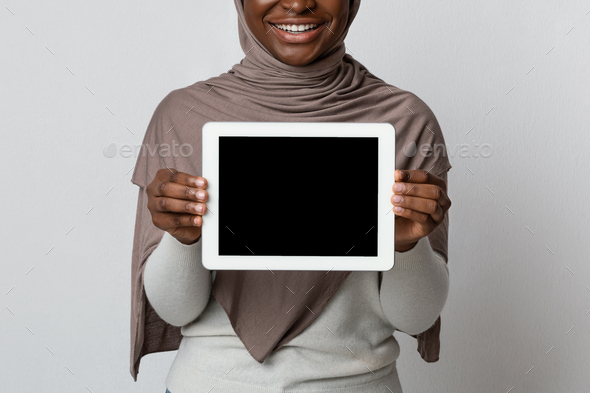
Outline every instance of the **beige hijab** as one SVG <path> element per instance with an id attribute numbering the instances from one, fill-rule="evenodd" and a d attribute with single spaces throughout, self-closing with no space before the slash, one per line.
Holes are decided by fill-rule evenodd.
<path id="1" fill-rule="evenodd" d="M 384 122 L 392 124 L 396 130 L 396 169 L 423 169 L 444 179 L 451 166 L 446 155 L 403 154 L 403 148 L 413 143 L 444 146 L 444 138 L 434 114 L 426 104 L 413 94 L 386 83 L 372 74 L 361 64 L 345 52 L 344 38 L 360 7 L 360 0 L 351 0 L 348 22 L 345 30 L 334 45 L 315 61 L 303 67 L 290 66 L 276 59 L 253 35 L 245 22 L 242 0 L 234 0 L 237 11 L 240 43 L 246 56 L 226 73 L 171 92 L 157 106 L 148 126 L 131 181 L 139 187 L 132 260 L 131 326 L 130 371 L 136 381 L 141 358 L 147 354 L 178 349 L 182 336 L 179 328 L 168 324 L 158 316 L 146 298 L 143 285 L 143 274 L 146 260 L 162 239 L 163 231 L 153 225 L 147 203 L 146 187 L 153 179 L 158 169 L 168 167 L 201 177 L 201 128 L 207 121 L 340 122 Z M 216 272 L 212 293 L 227 314 L 234 330 L 254 359 L 260 363 L 307 327 L 319 314 L 351 272 L 291 271 L 235 271 L 221 270 Z M 415 337 L 418 341 L 418 351 L 426 362 L 438 361 L 440 317 L 431 328 Z M 443 222 L 428 237 L 433 249 L 447 258 L 448 215 Z M 294 302 L 292 293 L 285 290 L 286 284 L 298 295 Z"/>

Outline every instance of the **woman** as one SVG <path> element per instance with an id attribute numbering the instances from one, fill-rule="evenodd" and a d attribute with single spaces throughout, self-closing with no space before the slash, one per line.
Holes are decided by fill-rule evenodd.
<path id="1" fill-rule="evenodd" d="M 321 391 L 326 392 L 402 392 L 396 368 L 400 348 L 392 332 L 397 330 L 418 338 L 418 350 L 425 361 L 438 361 L 440 317 L 448 292 L 447 243 L 449 197 L 445 194 L 447 173 L 451 166 L 445 154 L 402 154 L 402 148 L 409 144 L 444 147 L 444 138 L 434 115 L 416 95 L 383 82 L 345 52 L 344 39 L 360 5 L 360 0 L 234 0 L 238 14 L 240 42 L 246 56 L 227 73 L 169 93 L 157 107 L 150 122 L 132 180 L 139 188 L 132 266 L 131 373 L 136 381 L 141 357 L 149 353 L 179 349 L 166 381 L 167 391 L 173 393 L 200 391 L 243 392 Z M 208 271 L 201 264 L 201 231 L 207 198 L 207 180 L 201 176 L 201 128 L 207 121 L 273 121 L 388 122 L 396 128 L 396 168 L 391 200 L 395 221 L 395 266 L 387 272 L 315 272 L 275 271 L 270 277 L 257 271 Z M 186 143 L 193 147 L 193 155 L 154 154 L 162 145 L 180 146 Z M 362 185 L 351 182 L 350 188 L 343 189 L 342 197 L 351 199 L 351 211 L 341 214 L 355 214 L 353 192 L 362 192 Z M 257 202 L 255 177 L 251 190 L 244 190 L 245 208 Z M 305 191 L 305 179 L 293 185 L 293 192 Z M 256 219 L 256 208 L 250 211 L 252 219 Z M 309 291 L 291 290 L 296 285 Z"/>

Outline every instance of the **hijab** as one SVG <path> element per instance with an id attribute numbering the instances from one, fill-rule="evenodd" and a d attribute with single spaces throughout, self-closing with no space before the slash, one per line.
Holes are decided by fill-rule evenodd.
<path id="1" fill-rule="evenodd" d="M 415 154 L 415 145 L 444 146 L 444 138 L 436 118 L 428 106 L 414 94 L 384 82 L 346 52 L 344 40 L 360 6 L 360 0 L 351 0 L 346 28 L 334 44 L 312 63 L 299 67 L 286 64 L 274 57 L 253 35 L 245 20 L 242 0 L 234 0 L 238 16 L 239 38 L 245 57 L 226 73 L 172 91 L 158 104 L 148 125 L 131 180 L 139 189 L 132 257 L 131 326 L 130 371 L 136 382 L 141 358 L 147 354 L 178 349 L 182 338 L 180 327 L 172 326 L 160 318 L 147 300 L 143 285 L 143 276 L 146 260 L 162 239 L 164 232 L 153 225 L 147 205 L 146 187 L 150 184 L 158 170 L 167 167 L 196 176 L 202 176 L 201 126 L 210 121 L 348 122 L 389 123 L 396 129 L 396 169 L 423 169 L 446 180 L 447 172 L 451 167 L 446 155 Z M 298 271 L 218 270 L 212 285 L 212 294 L 225 311 L 236 334 L 254 359 L 260 363 L 295 337 L 314 321 L 351 272 L 347 271 Z M 418 350 L 424 360 L 431 363 L 439 359 L 440 315 L 434 325 L 423 333 L 414 336 L 418 342 Z M 448 213 L 444 220 L 428 237 L 432 247 L 447 260 Z M 411 149 L 401 150 L 406 146 L 414 147 L 413 155 Z M 180 147 L 174 155 L 174 147 Z"/>

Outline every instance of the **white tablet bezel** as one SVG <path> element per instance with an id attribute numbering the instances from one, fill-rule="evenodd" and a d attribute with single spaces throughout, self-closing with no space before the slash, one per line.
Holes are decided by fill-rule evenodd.
<path id="1" fill-rule="evenodd" d="M 392 187 L 394 183 L 395 159 L 395 129 L 390 123 L 275 122 L 207 122 L 202 129 L 202 176 L 207 179 L 209 199 L 206 203 L 208 208 L 203 217 L 202 236 L 202 262 L 204 267 L 211 270 L 299 270 L 328 271 L 332 270 L 343 271 L 389 271 L 394 265 L 394 215 L 390 201 L 393 194 Z M 303 137 L 375 137 L 379 138 L 378 213 L 378 257 L 307 256 L 276 256 L 252 255 L 236 256 L 218 255 L 218 213 L 219 136 L 280 136 Z"/>

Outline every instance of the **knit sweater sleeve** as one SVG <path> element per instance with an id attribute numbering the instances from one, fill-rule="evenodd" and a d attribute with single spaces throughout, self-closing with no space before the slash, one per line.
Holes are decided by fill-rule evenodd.
<path id="1" fill-rule="evenodd" d="M 395 252 L 394 267 L 388 271 L 384 271 L 380 291 L 380 298 L 383 311 L 386 316 L 395 329 L 411 335 L 415 335 L 424 332 L 435 323 L 443 308 L 446 301 L 449 289 L 449 274 L 448 267 L 441 255 L 432 249 L 428 237 L 422 237 L 412 249 L 405 252 Z"/>
<path id="2" fill-rule="evenodd" d="M 144 273 L 144 285 L 146 297 L 158 315 L 165 321 L 174 326 L 183 326 L 195 320 L 205 308 L 210 298 L 212 283 L 211 271 L 203 266 L 201 260 L 201 239 L 191 245 L 181 243 L 167 232 L 165 232 L 162 240 L 146 261 L 146 265 Z"/>

